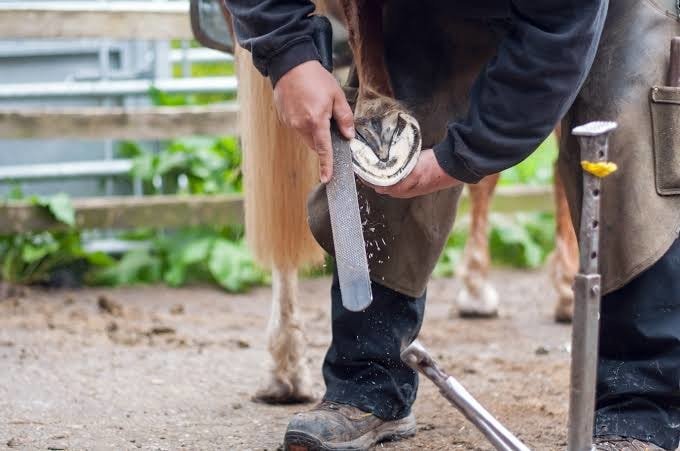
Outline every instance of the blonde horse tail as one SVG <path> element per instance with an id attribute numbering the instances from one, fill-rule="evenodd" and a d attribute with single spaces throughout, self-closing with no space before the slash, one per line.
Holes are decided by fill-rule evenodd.
<path id="1" fill-rule="evenodd" d="M 254 68 L 250 54 L 240 47 L 235 50 L 237 61 L 237 76 L 239 81 L 238 96 L 240 107 L 240 125 L 243 153 L 246 237 L 249 245 L 258 263 L 267 268 L 292 269 L 320 261 L 323 254 L 310 233 L 307 221 L 306 198 L 319 179 L 316 159 L 296 134 L 281 124 L 274 107 L 271 83 Z"/>

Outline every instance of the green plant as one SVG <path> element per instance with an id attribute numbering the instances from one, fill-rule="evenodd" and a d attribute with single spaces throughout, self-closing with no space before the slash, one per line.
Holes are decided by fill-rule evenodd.
<path id="1" fill-rule="evenodd" d="M 519 184 L 534 185 L 546 185 L 552 183 L 554 170 L 554 163 L 556 159 L 558 151 L 556 136 L 552 133 L 530 156 L 519 164 L 503 172 L 499 184 L 502 185 L 515 185 Z"/>
<path id="2" fill-rule="evenodd" d="M 543 264 L 554 248 L 555 230 L 554 215 L 550 213 L 521 213 L 513 215 L 492 215 L 490 219 L 489 248 L 492 264 L 522 268 L 536 268 Z M 434 277 L 448 277 L 454 275 L 456 267 L 460 264 L 463 250 L 468 237 L 468 229 L 464 227 L 456 227 L 449 238 L 442 254 L 436 266 L 434 273 Z"/>
<path id="3" fill-rule="evenodd" d="M 165 106 L 202 105 L 219 102 L 233 101 L 236 97 L 236 93 L 227 91 L 223 93 L 186 94 L 174 94 L 166 93 L 156 88 L 150 88 L 149 95 L 154 105 Z M 190 77 L 208 77 L 231 76 L 235 74 L 235 69 L 233 61 L 225 62 L 195 63 L 191 65 Z M 174 65 L 173 70 L 173 76 L 177 78 L 184 76 L 183 71 L 180 63 Z M 180 48 L 180 43 L 174 43 L 174 48 Z"/>
<path id="4" fill-rule="evenodd" d="M 158 194 L 158 188 L 153 182 L 157 180 L 163 180 L 163 192 L 174 192 L 188 194 L 211 194 L 240 192 L 242 189 L 241 152 L 237 138 L 233 137 L 205 138 L 201 137 L 192 137 L 172 141 L 158 153 L 147 152 L 139 144 L 127 141 L 119 144 L 118 154 L 133 159 L 132 176 L 138 177 L 145 182 L 145 191 Z M 181 177 L 185 177 L 186 185 L 177 184 Z"/>
<path id="5" fill-rule="evenodd" d="M 89 282 L 114 286 L 141 283 L 166 283 L 171 286 L 179 286 L 193 282 L 206 282 L 218 284 L 230 292 L 241 292 L 253 286 L 269 282 L 267 274 L 256 266 L 242 238 L 242 229 L 233 227 L 223 228 L 187 228 L 168 234 L 155 236 L 146 249 L 138 249 L 127 253 L 115 263 L 92 274 Z"/>
<path id="6" fill-rule="evenodd" d="M 491 215 L 490 222 L 489 245 L 492 262 L 496 264 L 524 268 L 535 268 L 541 265 L 554 247 L 555 231 L 554 214 L 535 212 L 510 215 Z M 544 185 L 552 183 L 555 159 L 557 155 L 557 143 L 554 135 L 550 135 L 534 153 L 518 165 L 503 172 L 500 181 L 500 185 L 515 185 L 519 184 L 536 185 Z M 468 233 L 467 228 L 457 226 L 450 236 L 434 271 L 434 275 L 441 277 L 453 275 L 456 267 L 460 262 Z"/>
<path id="7" fill-rule="evenodd" d="M 530 214 L 519 214 L 513 217 L 503 216 L 494 217 L 493 225 L 491 230 L 489 244 L 493 263 L 520 268 L 535 268 L 540 266 L 554 247 L 554 215 L 547 213 L 532 213 Z"/>
<path id="8" fill-rule="evenodd" d="M 448 239 L 444 249 L 436 266 L 433 275 L 435 277 L 449 277 L 454 275 L 456 267 L 460 264 L 462 257 L 463 250 L 468 234 L 467 229 L 461 228 L 454 228 Z"/>
<path id="9" fill-rule="evenodd" d="M 0 236 L 0 255 L 2 255 L 0 276 L 0 280 L 13 284 L 24 284 L 47 283 L 56 269 L 79 262 L 86 262 L 93 265 L 105 265 L 109 263 L 109 257 L 100 253 L 89 253 L 84 250 L 80 232 L 74 228 L 75 224 L 75 213 L 70 199 L 64 192 L 51 196 L 34 196 L 23 199 L 30 204 L 43 208 L 57 220 L 69 227 L 65 230 L 53 232 L 23 233 Z M 19 189 L 15 187 L 10 194 L 8 201 L 16 201 L 23 197 Z"/>

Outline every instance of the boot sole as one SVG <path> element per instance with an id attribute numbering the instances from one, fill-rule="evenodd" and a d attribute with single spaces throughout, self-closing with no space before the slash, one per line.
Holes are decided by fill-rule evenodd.
<path id="1" fill-rule="evenodd" d="M 338 443 L 324 443 L 319 439 L 303 431 L 291 430 L 287 431 L 284 440 L 283 451 L 366 451 L 377 444 L 382 442 L 391 441 L 396 441 L 412 437 L 416 434 L 416 425 L 412 417 L 407 417 L 403 423 L 399 424 L 385 424 L 384 426 L 371 431 L 360 437 L 350 442 Z"/>

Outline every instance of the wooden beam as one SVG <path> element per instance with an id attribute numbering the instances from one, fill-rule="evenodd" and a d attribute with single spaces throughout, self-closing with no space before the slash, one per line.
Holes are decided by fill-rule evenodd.
<path id="1" fill-rule="evenodd" d="M 548 186 L 506 186 L 497 188 L 492 200 L 491 211 L 497 213 L 511 213 L 527 211 L 547 211 L 552 212 L 555 208 L 552 187 Z M 470 199 L 466 192 L 462 197 L 459 204 L 458 215 L 460 216 L 469 213 L 470 209 Z"/>
<path id="2" fill-rule="evenodd" d="M 78 227 L 84 229 L 122 229 L 138 227 L 164 227 L 173 228 L 185 226 L 228 224 L 243 224 L 243 201 L 241 195 L 214 195 L 212 196 L 164 196 L 77 198 L 73 200 L 76 213 L 76 222 Z M 21 202 L 0 203 L 0 234 L 62 229 L 64 225 L 57 222 L 41 207 L 37 207 Z M 551 187 L 501 187 L 495 195 L 492 206 L 492 211 L 500 213 L 512 213 L 522 211 L 554 211 L 554 205 Z M 459 206 L 459 216 L 469 212 L 469 196 L 463 196 Z"/>
<path id="3" fill-rule="evenodd" d="M 238 134 L 237 120 L 238 106 L 234 104 L 218 106 L 143 108 L 136 109 L 124 108 L 92 107 L 0 109 L 0 137 L 15 139 L 40 138 L 105 139 L 111 138 L 126 139 L 158 139 L 197 135 L 227 135 Z"/>
<path id="4" fill-rule="evenodd" d="M 148 40 L 193 39 L 190 22 L 188 2 L 84 2 L 16 2 L 0 3 L 0 39 L 53 38 L 101 38 L 130 40 L 139 39 Z"/>
<path id="5" fill-rule="evenodd" d="M 204 195 L 200 196 L 163 196 L 75 198 L 73 202 L 76 213 L 76 224 L 79 229 L 127 229 L 136 227 L 173 228 L 188 226 L 241 224 L 243 220 L 243 201 L 240 195 Z M 67 226 L 54 220 L 44 208 L 31 205 L 24 202 L 9 202 L 0 205 L 0 234 L 20 233 L 51 230 L 63 230 Z"/>

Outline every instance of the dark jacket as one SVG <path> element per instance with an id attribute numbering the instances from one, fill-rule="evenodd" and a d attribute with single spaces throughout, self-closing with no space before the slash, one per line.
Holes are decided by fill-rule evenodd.
<path id="1" fill-rule="evenodd" d="M 480 74 L 471 94 L 471 106 L 466 120 L 449 123 L 447 137 L 433 148 L 439 163 L 452 177 L 472 184 L 487 175 L 499 172 L 522 161 L 546 138 L 571 105 L 586 77 L 594 58 L 606 15 L 608 0 L 460 0 L 461 5 L 468 4 L 483 15 L 486 6 L 490 18 L 502 15 L 512 22 L 513 26 L 499 47 L 497 55 Z M 313 28 L 309 17 L 315 6 L 308 0 L 224 0 L 233 17 L 236 35 L 240 44 L 252 52 L 254 64 L 263 75 L 270 77 L 274 85 L 288 70 L 306 61 L 321 59 L 312 39 Z"/>

